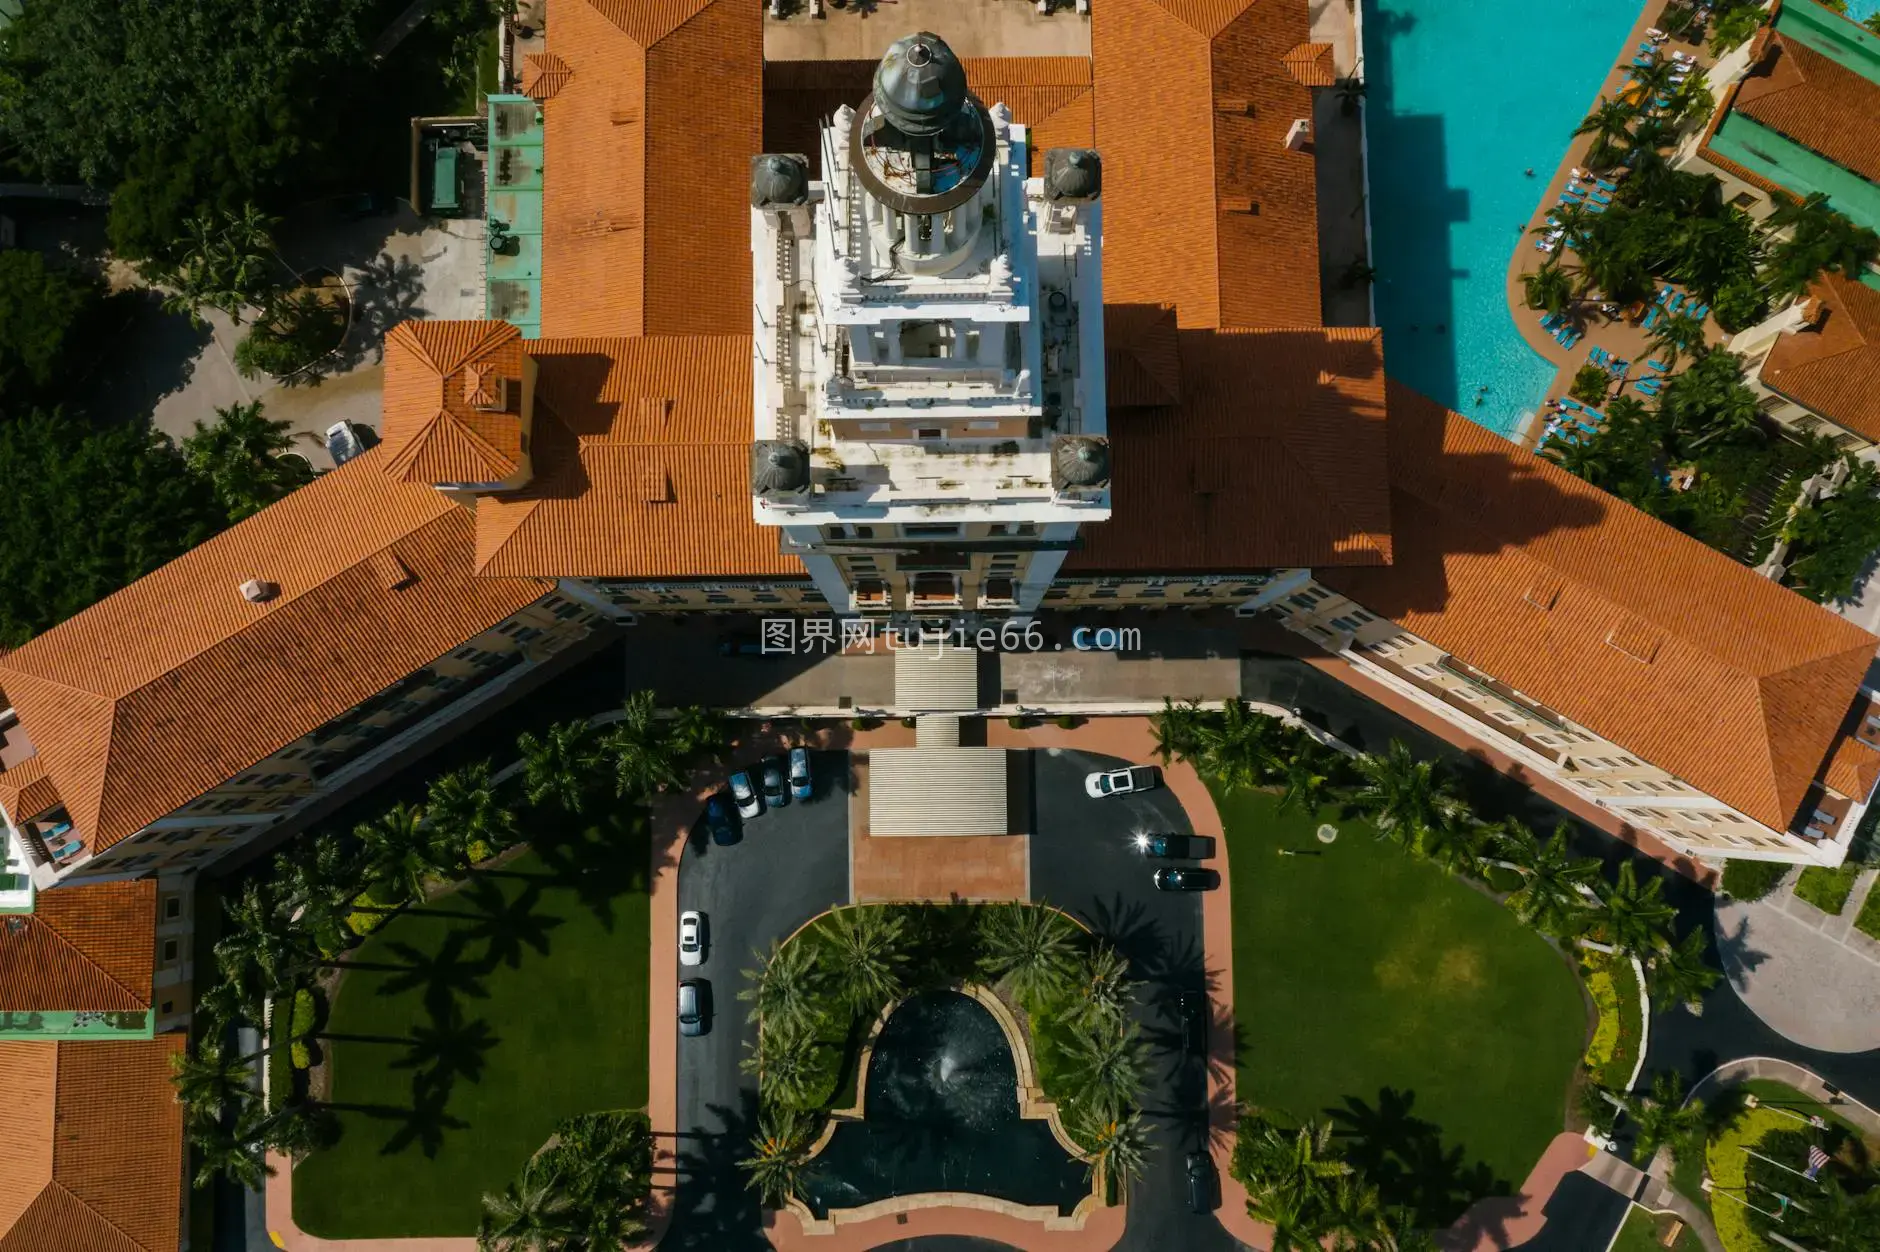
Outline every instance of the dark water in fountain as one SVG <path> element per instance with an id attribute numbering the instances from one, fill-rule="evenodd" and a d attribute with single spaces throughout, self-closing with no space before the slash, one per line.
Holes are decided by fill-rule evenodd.
<path id="1" fill-rule="evenodd" d="M 1084 1165 L 1066 1153 L 1043 1121 L 1018 1117 L 1015 1062 L 1001 1028 L 988 1011 L 971 997 L 948 990 L 915 995 L 896 1008 L 881 1031 L 866 1075 L 865 1120 L 840 1124 L 825 1149 L 808 1166 L 799 1194 L 819 1219 L 831 1208 L 852 1208 L 888 1197 L 942 1191 L 983 1194 L 1025 1205 L 1052 1205 L 1067 1215 L 1090 1190 Z"/>

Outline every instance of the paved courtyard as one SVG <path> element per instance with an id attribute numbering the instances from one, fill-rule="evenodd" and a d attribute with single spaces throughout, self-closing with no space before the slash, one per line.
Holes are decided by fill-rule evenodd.
<path id="1" fill-rule="evenodd" d="M 1719 950 L 1728 977 L 1745 1004 L 1769 1026 L 1796 1043 L 1822 1051 L 1852 1053 L 1880 1048 L 1880 944 L 1854 929 L 1852 924 L 1880 871 L 1864 871 L 1841 914 L 1829 916 L 1784 888 L 1754 903 L 1719 897 L 1715 918 Z"/>
<path id="2" fill-rule="evenodd" d="M 827 0 L 823 17 L 810 15 L 811 0 L 785 0 L 786 18 L 765 18 L 765 60 L 878 60 L 896 38 L 922 29 L 940 35 L 960 57 L 1088 56 L 1090 51 L 1090 17 L 1075 13 L 1070 0 L 1061 0 L 1056 11 L 1046 16 L 1026 0 L 893 0 L 884 7 L 876 0 L 847 0 L 839 6 Z"/>

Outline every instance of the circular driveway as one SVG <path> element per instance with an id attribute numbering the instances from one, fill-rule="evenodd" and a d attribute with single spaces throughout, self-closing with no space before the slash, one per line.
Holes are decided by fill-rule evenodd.
<path id="1" fill-rule="evenodd" d="M 1763 1022 L 1794 1043 L 1824 1052 L 1857 1053 L 1880 1048 L 1880 963 L 1851 945 L 1859 936 L 1845 942 L 1835 933 L 1847 930 L 1849 917 L 1829 917 L 1781 891 L 1762 901 L 1746 902 L 1719 896 L 1716 912 L 1717 945 L 1727 977 L 1743 1001 Z"/>

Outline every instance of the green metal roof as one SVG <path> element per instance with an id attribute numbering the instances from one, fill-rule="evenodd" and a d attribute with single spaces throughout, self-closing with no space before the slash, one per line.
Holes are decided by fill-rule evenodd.
<path id="1" fill-rule="evenodd" d="M 1831 206 L 1857 224 L 1880 231 L 1880 188 L 1832 161 L 1732 109 L 1712 137 L 1709 148 L 1802 197 L 1818 191 L 1826 195 Z"/>
<path id="2" fill-rule="evenodd" d="M 1843 17 L 1804 0 L 1786 0 L 1775 22 L 1775 30 L 1786 39 L 1791 39 L 1880 84 L 1880 36 Z"/>
<path id="3" fill-rule="evenodd" d="M 492 246 L 486 269 L 486 317 L 514 324 L 526 339 L 540 337 L 543 124 L 541 106 L 527 96 L 492 94 L 487 97 L 489 141 L 486 181 L 486 208 L 492 245 L 500 238 L 505 241 L 500 250 Z"/>

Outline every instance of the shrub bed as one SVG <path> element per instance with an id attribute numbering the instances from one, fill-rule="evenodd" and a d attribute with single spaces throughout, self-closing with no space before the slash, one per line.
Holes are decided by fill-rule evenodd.
<path id="1" fill-rule="evenodd" d="M 1880 941 L 1880 887 L 1870 892 L 1855 922 L 1856 928 L 1870 937 Z"/>
<path id="2" fill-rule="evenodd" d="M 1722 887 L 1732 898 L 1747 902 L 1760 900 L 1775 890 L 1791 867 L 1785 863 L 1732 858 L 1726 862 L 1722 876 Z"/>
<path id="3" fill-rule="evenodd" d="M 1857 864 L 1846 864 L 1833 868 L 1815 866 L 1804 869 L 1795 886 L 1795 896 L 1830 915 L 1839 915 L 1845 906 L 1862 867 Z"/>

